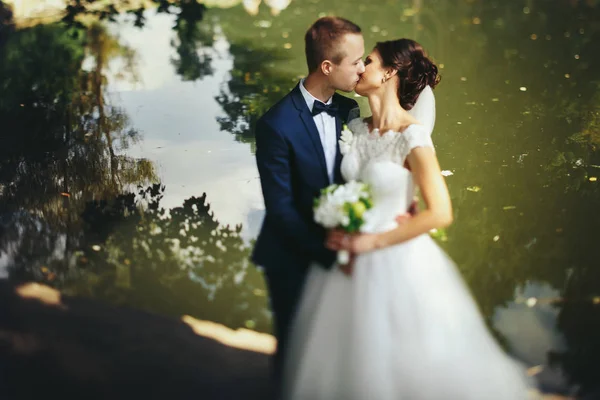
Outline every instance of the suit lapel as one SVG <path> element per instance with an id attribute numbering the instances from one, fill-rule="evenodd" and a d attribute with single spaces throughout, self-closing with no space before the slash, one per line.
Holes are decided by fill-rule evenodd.
<path id="1" fill-rule="evenodd" d="M 308 136 L 314 147 L 316 157 L 321 165 L 323 174 L 327 182 L 329 181 L 326 164 L 325 156 L 320 137 L 312 115 L 301 93 L 299 86 L 297 86 L 292 92 L 292 98 L 296 107 L 300 112 L 299 116 L 306 129 Z"/>

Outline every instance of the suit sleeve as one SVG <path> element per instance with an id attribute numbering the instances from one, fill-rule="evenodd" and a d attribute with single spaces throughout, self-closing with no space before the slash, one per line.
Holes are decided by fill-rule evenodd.
<path id="1" fill-rule="evenodd" d="M 334 253 L 324 247 L 325 232 L 309 225 L 298 212 L 294 204 L 291 182 L 290 151 L 289 146 L 280 133 L 270 127 L 262 118 L 257 124 L 256 131 L 256 157 L 267 216 L 278 232 L 300 250 L 309 254 L 311 258 L 325 266 L 330 265 L 334 259 Z"/>

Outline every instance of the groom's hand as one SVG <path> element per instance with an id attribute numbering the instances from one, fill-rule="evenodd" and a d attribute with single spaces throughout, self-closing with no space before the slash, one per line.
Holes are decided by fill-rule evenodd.
<path id="1" fill-rule="evenodd" d="M 416 216 L 418 213 L 419 212 L 418 207 L 418 198 L 416 197 L 414 197 L 413 201 L 410 206 L 408 212 L 410 215 L 411 216 Z"/>
<path id="2" fill-rule="evenodd" d="M 411 204 L 407 213 L 397 216 L 395 220 L 398 224 L 398 225 L 402 225 L 403 224 L 418 214 L 418 202 L 416 198 L 415 199 Z"/>
<path id="3" fill-rule="evenodd" d="M 335 251 L 342 249 L 344 244 L 348 239 L 348 235 L 345 231 L 337 229 L 332 230 L 328 231 L 325 246 L 329 249 Z"/>

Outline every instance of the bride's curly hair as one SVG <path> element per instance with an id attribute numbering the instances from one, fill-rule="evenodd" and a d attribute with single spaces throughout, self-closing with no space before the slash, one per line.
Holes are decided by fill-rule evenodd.
<path id="1" fill-rule="evenodd" d="M 402 107 L 406 110 L 412 109 L 416 102 L 422 90 L 428 85 L 433 89 L 439 82 L 441 78 L 438 74 L 438 67 L 430 60 L 422 46 L 418 43 L 410 39 L 400 39 L 391 41 L 378 42 L 375 47 L 381 56 L 384 67 L 390 67 L 397 70 L 399 79 L 398 96 Z"/>

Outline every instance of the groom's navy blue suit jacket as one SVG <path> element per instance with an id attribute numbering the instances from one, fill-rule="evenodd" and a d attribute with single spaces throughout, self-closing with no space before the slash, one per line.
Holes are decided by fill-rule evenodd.
<path id="1" fill-rule="evenodd" d="M 335 259 L 335 253 L 324 248 L 325 230 L 313 221 L 313 200 L 319 196 L 321 190 L 330 184 L 327 172 L 324 152 L 316 125 L 298 85 L 293 90 L 261 117 L 256 126 L 256 157 L 266 209 L 266 215 L 252 255 L 252 262 L 274 272 L 276 268 L 307 267 L 313 260 L 324 266 L 331 266 Z M 342 125 L 347 122 L 349 111 L 358 107 L 355 101 L 335 93 L 332 100 L 339 107 L 336 119 L 336 133 L 339 141 Z M 334 173 L 334 183 L 343 183 L 340 170 L 341 158 L 338 141 Z"/>

